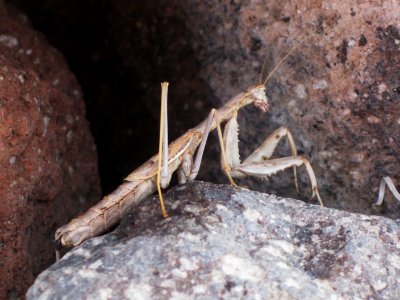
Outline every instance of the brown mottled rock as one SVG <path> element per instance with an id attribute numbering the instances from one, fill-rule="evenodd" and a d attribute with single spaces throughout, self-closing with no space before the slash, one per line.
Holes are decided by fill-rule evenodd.
<path id="1" fill-rule="evenodd" d="M 37 274 L 54 261 L 54 250 L 52 240 L 55 229 L 66 222 L 85 207 L 97 200 L 100 195 L 96 150 L 85 116 L 85 109 L 80 88 L 74 76 L 70 71 L 62 55 L 48 44 L 42 35 L 34 31 L 24 15 L 9 7 L 4 8 L 4 3 L 0 1 L 0 167 L 0 193 L 1 197 L 0 216 L 0 299 L 21 298 L 27 288 L 33 281 Z"/>
<path id="2" fill-rule="evenodd" d="M 170 214 L 169 219 L 162 219 L 157 196 L 150 197 L 139 207 L 124 217 L 120 226 L 112 233 L 86 241 L 38 276 L 33 286 L 28 291 L 26 299 L 231 299 L 400 299 L 399 223 L 386 217 L 361 215 L 313 205 L 297 200 L 277 197 L 244 189 L 235 189 L 227 185 L 218 185 L 201 182 L 191 182 L 185 185 L 172 188 L 165 196 L 166 204 Z"/>
<path id="3" fill-rule="evenodd" d="M 216 107 L 251 84 L 258 82 L 262 63 L 267 57 L 266 70 L 271 70 L 281 57 L 308 35 L 313 36 L 288 58 L 267 84 L 272 108 L 269 114 L 261 115 L 250 109 L 239 114 L 242 135 L 241 152 L 244 158 L 278 126 L 287 125 L 293 131 L 300 151 L 310 158 L 317 174 L 325 202 L 330 206 L 368 213 L 374 212 L 371 208 L 381 176 L 389 175 L 398 180 L 398 166 L 397 103 L 400 96 L 391 89 L 400 86 L 396 72 L 398 60 L 396 24 L 399 24 L 399 8 L 396 1 L 284 1 L 231 1 L 110 1 L 97 5 L 96 1 L 9 0 L 27 9 L 41 29 L 68 55 L 85 89 L 89 113 L 98 145 L 105 190 L 110 191 L 120 183 L 122 178 L 156 151 L 157 143 L 159 96 L 159 81 L 170 80 L 170 94 L 171 138 L 180 134 L 204 118 L 211 107 Z M 242 183 L 258 189 L 286 196 L 296 196 L 290 172 L 284 172 L 268 182 L 257 183 L 253 180 Z M 218 143 L 212 134 L 206 155 L 199 178 L 217 182 L 225 182 L 218 165 Z M 379 212 L 392 217 L 398 215 L 397 202 Z M 306 177 L 303 173 L 301 199 L 309 196 Z M 286 150 L 278 151 L 278 155 L 288 155 Z"/>
<path id="4" fill-rule="evenodd" d="M 270 70 L 288 51 L 307 36 L 312 37 L 290 56 L 274 75 L 267 87 L 271 108 L 268 115 L 246 114 L 242 121 L 243 127 L 242 144 L 244 157 L 253 149 L 250 145 L 259 144 L 275 128 L 284 125 L 291 129 L 301 152 L 310 157 L 319 181 L 323 198 L 328 206 L 354 211 L 369 213 L 382 176 L 388 175 L 400 182 L 400 134 L 399 86 L 400 42 L 399 28 L 400 14 L 400 4 L 395 1 L 325 1 L 285 1 L 284 6 L 281 1 L 181 1 L 180 5 L 185 13 L 184 20 L 191 35 L 193 48 L 202 66 L 200 73 L 202 78 L 207 81 L 216 96 L 213 101 L 218 105 L 244 89 L 247 85 L 258 82 L 262 62 L 267 58 L 266 69 Z M 288 175 L 277 176 L 272 185 L 248 183 L 253 187 L 286 196 L 292 185 L 292 179 L 287 171 Z M 393 203 L 380 212 L 390 216 L 399 216 L 399 203 Z"/>

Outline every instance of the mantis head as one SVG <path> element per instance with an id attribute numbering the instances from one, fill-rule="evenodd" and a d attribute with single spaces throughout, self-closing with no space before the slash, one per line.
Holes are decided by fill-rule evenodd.
<path id="1" fill-rule="evenodd" d="M 263 112 L 268 112 L 269 108 L 268 98 L 266 94 L 266 90 L 264 84 L 260 84 L 249 88 L 248 93 L 248 94 L 252 99 L 254 106 L 255 106 Z"/>

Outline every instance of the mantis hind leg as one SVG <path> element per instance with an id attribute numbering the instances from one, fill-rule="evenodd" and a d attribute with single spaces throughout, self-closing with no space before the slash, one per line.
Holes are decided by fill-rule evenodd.
<path id="1" fill-rule="evenodd" d="M 315 175 L 310 163 L 307 159 L 301 156 L 289 156 L 291 157 L 286 157 L 262 161 L 260 162 L 244 163 L 233 169 L 236 171 L 246 175 L 261 178 L 266 178 L 286 169 L 290 168 L 297 167 L 304 165 L 306 168 L 307 173 L 310 180 L 312 192 L 312 198 L 316 197 L 318 200 L 321 206 L 323 206 L 323 203 L 318 191 L 317 183 Z"/>
<path id="2" fill-rule="evenodd" d="M 244 160 L 243 164 L 260 163 L 264 161 L 269 160 L 273 154 L 282 138 L 287 137 L 291 151 L 291 156 L 297 156 L 297 148 L 294 141 L 293 137 L 290 131 L 287 127 L 280 127 L 273 132 L 257 149 Z M 294 180 L 297 193 L 299 193 L 297 174 L 296 166 L 293 166 Z"/>
<path id="3" fill-rule="evenodd" d="M 165 207 L 161 188 L 164 188 L 168 186 L 171 179 L 171 175 L 168 166 L 168 124 L 167 113 L 168 83 L 164 81 L 161 85 L 162 90 L 161 95 L 160 131 L 159 150 L 159 157 L 157 175 L 157 188 L 163 217 L 166 218 L 168 215 Z M 216 113 L 216 109 L 212 109 L 207 119 L 206 124 L 202 133 L 202 139 L 196 155 L 195 161 L 193 163 L 193 155 L 190 153 L 183 154 L 183 160 L 177 171 L 178 175 L 178 180 L 181 185 L 188 180 L 192 180 L 197 176 L 200 166 L 205 147 L 211 127 L 212 122 Z"/>
<path id="4" fill-rule="evenodd" d="M 160 204 L 163 218 L 167 218 L 168 214 L 166 209 L 164 203 L 161 187 L 165 188 L 169 183 L 170 179 L 168 165 L 168 129 L 167 108 L 168 86 L 168 82 L 162 82 L 161 85 L 161 101 L 160 124 L 160 133 L 159 148 L 158 163 L 157 178 L 156 183 L 159 196 Z"/>

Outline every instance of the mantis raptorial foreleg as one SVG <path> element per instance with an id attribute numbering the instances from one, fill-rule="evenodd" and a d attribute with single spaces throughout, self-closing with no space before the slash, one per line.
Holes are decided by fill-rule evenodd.
<path id="1" fill-rule="evenodd" d="M 231 175 L 232 170 L 231 166 L 233 165 L 229 162 L 233 160 L 233 158 L 229 157 L 231 156 L 227 157 L 227 151 L 226 146 L 224 143 L 221 131 L 220 121 L 217 112 L 215 116 L 216 119 L 218 135 L 220 144 L 221 152 L 221 165 L 222 169 L 226 174 L 232 186 L 237 187 L 237 186 L 233 179 Z M 232 146 L 234 146 L 238 147 L 238 140 L 237 138 L 237 143 L 233 143 Z M 233 114 L 237 114 L 236 110 Z"/>
<path id="2" fill-rule="evenodd" d="M 265 161 L 270 159 L 276 149 L 277 145 L 278 145 L 282 138 L 286 137 L 289 143 L 292 157 L 297 156 L 297 148 L 294 141 L 293 137 L 291 133 L 287 127 L 280 127 L 273 132 L 260 146 L 243 161 L 243 165 L 254 164 L 259 164 Z M 297 193 L 299 192 L 298 183 L 297 177 L 296 166 L 293 166 L 294 178 L 295 186 Z"/>
<path id="3" fill-rule="evenodd" d="M 240 162 L 238 142 L 239 142 L 238 133 L 237 113 L 234 113 L 225 126 L 223 139 L 220 134 L 221 152 L 221 162 L 222 168 L 228 175 L 228 177 L 241 178 L 248 176 L 252 176 L 261 178 L 265 178 L 275 174 L 288 168 L 294 168 L 295 183 L 296 189 L 298 189 L 296 167 L 303 165 L 305 166 L 311 183 L 312 192 L 312 196 L 317 198 L 322 207 L 323 203 L 319 194 L 315 175 L 311 166 L 308 160 L 301 156 L 297 156 L 297 150 L 291 133 L 287 128 L 283 127 L 276 130 L 242 163 Z M 287 136 L 293 156 L 275 159 L 270 159 L 280 140 Z"/>
<path id="4" fill-rule="evenodd" d="M 387 185 L 389 189 L 392 193 L 395 198 L 399 201 L 400 201 L 400 195 L 393 183 L 393 182 L 390 177 L 383 177 L 381 180 L 378 197 L 378 199 L 374 205 L 381 205 L 383 202 L 384 197 L 385 193 L 385 189 L 386 185 Z"/>

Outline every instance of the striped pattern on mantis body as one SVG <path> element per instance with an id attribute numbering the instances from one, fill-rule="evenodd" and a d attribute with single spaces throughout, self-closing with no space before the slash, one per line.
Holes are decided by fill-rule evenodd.
<path id="1" fill-rule="evenodd" d="M 196 177 L 200 164 L 206 140 L 209 132 L 217 128 L 221 149 L 221 164 L 232 185 L 236 185 L 231 177 L 240 178 L 246 176 L 265 178 L 288 168 L 293 168 L 295 179 L 296 189 L 298 189 L 296 167 L 304 164 L 310 180 L 312 191 L 312 197 L 316 197 L 322 206 L 322 201 L 319 195 L 315 176 L 312 167 L 306 158 L 298 156 L 293 138 L 289 130 L 283 126 L 276 130 L 242 163 L 239 158 L 237 113 L 243 106 L 254 105 L 263 112 L 267 112 L 269 107 L 265 89 L 265 85 L 279 65 L 295 50 L 310 37 L 307 37 L 284 56 L 269 74 L 263 84 L 251 86 L 243 93 L 237 95 L 217 110 L 213 109 L 207 119 L 194 128 L 188 131 L 169 145 L 167 141 L 166 96 L 167 83 L 162 83 L 161 127 L 165 130 L 164 134 L 160 134 L 160 152 L 126 177 L 122 184 L 113 192 L 105 197 L 97 204 L 84 213 L 58 229 L 55 235 L 56 242 L 61 246 L 68 247 L 75 247 L 90 238 L 101 234 L 119 222 L 123 214 L 129 211 L 142 200 L 154 193 L 158 187 L 163 216 L 167 215 L 162 199 L 161 188 L 168 186 L 173 173 L 177 170 L 179 183 L 183 183 Z M 289 140 L 292 156 L 275 159 L 270 159 L 280 140 L 285 137 Z M 227 121 L 223 137 L 219 124 Z M 193 164 L 193 156 L 197 149 L 197 155 Z M 158 161 L 161 156 L 162 163 Z"/>
<path id="2" fill-rule="evenodd" d="M 113 192 L 105 197 L 97 204 L 81 215 L 71 221 L 57 230 L 55 236 L 56 241 L 63 247 L 75 247 L 90 238 L 100 235 L 119 222 L 123 214 L 129 211 L 142 200 L 153 194 L 156 190 L 156 183 L 158 167 L 158 155 L 155 155 L 137 169 L 127 176 L 122 184 Z M 168 146 L 168 168 L 170 176 L 187 161 L 191 158 L 200 144 L 207 124 L 207 119 L 196 127 L 188 131 Z M 256 86 L 252 86 L 244 93 L 239 94 L 228 102 L 222 107 L 216 111 L 218 115 L 219 122 L 223 122 L 231 118 L 241 108 L 250 104 L 254 105 L 264 112 L 268 111 L 268 101 L 265 91 L 265 86 L 262 84 Z M 210 130 L 216 129 L 217 124 L 214 118 L 211 124 Z"/>

